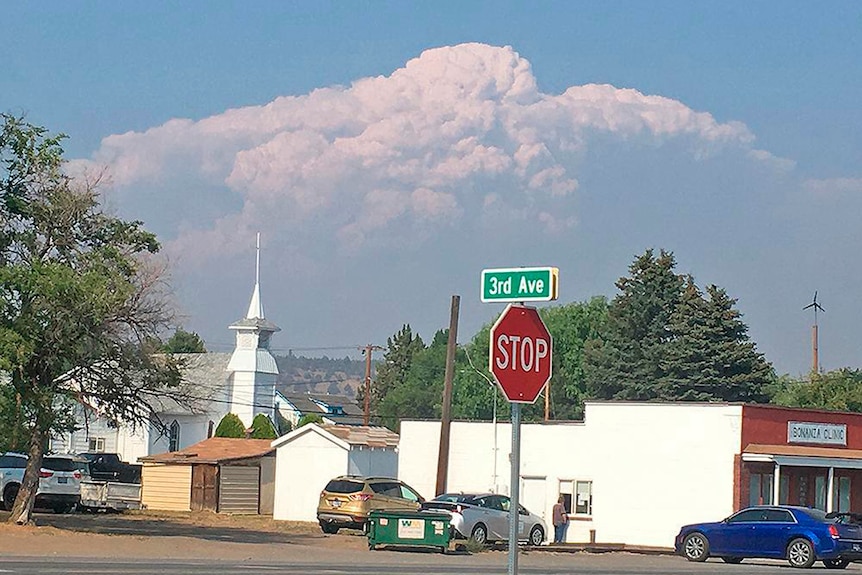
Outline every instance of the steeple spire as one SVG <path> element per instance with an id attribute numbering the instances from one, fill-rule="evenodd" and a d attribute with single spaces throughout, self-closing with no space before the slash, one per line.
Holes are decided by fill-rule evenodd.
<path id="1" fill-rule="evenodd" d="M 256 258 L 255 279 L 255 283 L 253 292 L 246 317 L 246 319 L 264 319 L 265 317 L 263 307 L 260 296 L 260 234 L 258 231 L 256 238 Z"/>

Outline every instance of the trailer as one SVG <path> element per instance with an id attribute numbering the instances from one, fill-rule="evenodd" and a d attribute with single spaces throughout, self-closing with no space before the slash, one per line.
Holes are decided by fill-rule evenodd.
<path id="1" fill-rule="evenodd" d="M 119 511 L 131 509 L 141 509 L 141 485 L 137 483 L 128 483 L 97 481 L 81 481 L 80 504 L 81 509 L 86 511 L 105 510 L 112 510 Z"/>

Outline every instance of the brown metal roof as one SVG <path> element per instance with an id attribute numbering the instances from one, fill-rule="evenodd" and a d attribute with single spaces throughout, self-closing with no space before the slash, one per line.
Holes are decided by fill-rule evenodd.
<path id="1" fill-rule="evenodd" d="M 265 456 L 275 452 L 269 439 L 244 439 L 213 437 L 192 445 L 178 451 L 152 455 L 139 458 L 140 462 L 151 463 L 181 464 L 186 463 L 218 463 L 255 458 Z"/>
<path id="2" fill-rule="evenodd" d="M 837 459 L 862 459 L 862 450 L 856 450 L 836 448 L 817 447 L 798 445 L 778 445 L 750 444 L 742 451 L 745 453 L 784 456 L 813 457 L 817 457 Z"/>
<path id="3" fill-rule="evenodd" d="M 361 426 L 322 425 L 321 428 L 351 445 L 355 445 L 382 448 L 394 448 L 398 446 L 399 440 L 399 435 L 385 427 Z"/>

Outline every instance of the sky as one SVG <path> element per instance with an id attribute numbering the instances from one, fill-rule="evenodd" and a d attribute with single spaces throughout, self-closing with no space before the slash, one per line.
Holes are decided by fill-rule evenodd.
<path id="1" fill-rule="evenodd" d="M 267 318 L 282 328 L 272 342 L 274 352 L 344 358 L 367 344 L 382 345 L 406 323 L 428 343 L 437 330 L 448 327 L 452 295 L 460 296 L 459 343 L 466 343 L 505 306 L 478 301 L 482 268 L 555 265 L 561 272 L 559 304 L 616 296 L 615 282 L 645 249 L 672 251 L 680 273 L 691 274 L 701 288 L 715 283 L 736 300 L 752 339 L 780 374 L 803 375 L 811 369 L 813 314 L 802 309 L 818 294 L 819 356 L 822 370 L 859 366 L 862 335 L 862 232 L 858 226 L 862 205 L 862 4 L 855 2 L 578 2 L 266 2 L 210 2 L 4 2 L 4 32 L 0 39 L 0 109 L 64 135 L 70 174 L 102 174 L 103 205 L 123 218 L 140 220 L 161 240 L 184 329 L 199 333 L 213 352 L 233 349 L 231 324 L 245 315 L 255 279 L 255 236 L 260 231 L 261 295 Z"/>

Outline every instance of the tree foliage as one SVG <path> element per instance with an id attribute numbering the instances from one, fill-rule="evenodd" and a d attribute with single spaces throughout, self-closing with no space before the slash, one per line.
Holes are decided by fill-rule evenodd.
<path id="1" fill-rule="evenodd" d="M 734 306 L 736 301 L 715 285 L 708 286 L 706 296 L 697 287 L 692 277 L 674 273 L 675 261 L 672 253 L 663 251 L 656 257 L 649 249 L 630 265 L 630 275 L 619 280 L 616 284 L 621 293 L 610 303 L 607 321 L 598 338 L 589 342 L 584 353 L 588 394 L 595 398 L 632 400 L 731 401 L 763 402 L 768 400 L 767 389 L 774 377 L 773 370 L 748 338 L 746 326 Z"/>
<path id="2" fill-rule="evenodd" d="M 51 434 L 73 428 L 72 408 L 79 400 L 98 407 L 105 418 L 132 423 L 148 421 L 154 412 L 149 406 L 157 399 L 169 395 L 182 402 L 178 362 L 169 357 L 155 356 L 147 342 L 169 326 L 173 318 L 161 270 L 148 256 L 160 248 L 154 235 L 144 230 L 140 221 L 124 221 L 102 211 L 94 184 L 72 180 L 63 173 L 62 138 L 17 117 L 2 114 L 0 130 L 0 368 L 9 374 L 16 401 L 16 419 L 29 430 L 25 445 L 29 455 L 28 466 L 9 521 L 29 523 L 44 449 Z"/>
<path id="3" fill-rule="evenodd" d="M 161 350 L 165 353 L 173 354 L 188 353 L 206 353 L 206 349 L 205 344 L 201 337 L 195 332 L 189 332 L 182 329 L 178 328 L 172 336 L 161 345 Z"/>
<path id="4" fill-rule="evenodd" d="M 843 368 L 823 373 L 814 373 L 810 375 L 810 379 L 794 379 L 784 378 L 778 385 L 772 403 L 782 406 L 858 412 L 862 412 L 862 373 L 859 369 Z"/>
<path id="5" fill-rule="evenodd" d="M 262 413 L 258 413 L 253 419 L 251 428 L 252 428 L 251 438 L 256 439 L 274 439 L 278 437 L 275 427 L 269 417 Z"/>
<path id="6" fill-rule="evenodd" d="M 305 425 L 313 423 L 316 424 L 323 424 L 324 420 L 322 416 L 316 413 L 308 413 L 301 416 L 297 424 L 297 428 L 303 427 Z"/>
<path id="7" fill-rule="evenodd" d="M 221 420 L 216 428 L 214 436 L 216 437 L 229 438 L 245 438 L 245 426 L 239 416 L 233 413 L 227 413 Z"/>

